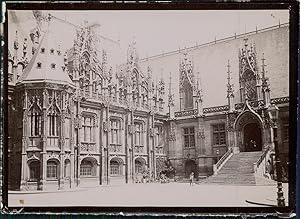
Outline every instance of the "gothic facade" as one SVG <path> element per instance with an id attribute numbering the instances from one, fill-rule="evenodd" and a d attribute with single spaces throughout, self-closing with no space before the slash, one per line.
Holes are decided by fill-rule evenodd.
<path id="1" fill-rule="evenodd" d="M 238 153 L 244 151 L 262 151 L 262 161 L 273 154 L 274 146 L 274 134 L 268 112 L 276 105 L 280 111 L 279 131 L 282 160 L 287 164 L 288 144 L 288 124 L 289 96 L 271 97 L 270 81 L 266 75 L 265 57 L 259 60 L 254 42 L 248 42 L 247 37 L 236 54 L 239 60 L 238 76 L 239 80 L 238 96 L 231 81 L 232 71 L 230 60 L 224 70 L 227 75 L 226 90 L 223 95 L 227 98 L 227 104 L 219 106 L 205 107 L 201 79 L 195 68 L 195 62 L 187 50 L 180 57 L 180 62 L 172 63 L 178 69 L 176 74 L 171 74 L 168 92 L 164 77 L 157 78 L 158 73 L 153 70 L 153 66 L 140 60 L 135 42 L 128 46 L 127 61 L 114 70 L 106 50 L 97 45 L 94 27 L 87 24 L 77 29 L 73 47 L 64 53 L 59 46 L 53 39 L 57 38 L 53 30 L 52 15 L 44 16 L 35 12 L 35 16 L 39 25 L 31 31 L 30 37 L 32 50 L 29 52 L 29 39 L 19 39 L 17 31 L 13 40 L 13 47 L 8 50 L 8 90 L 9 180 L 10 189 L 33 190 L 43 190 L 72 188 L 78 186 L 93 186 L 105 184 L 136 183 L 141 174 L 148 170 L 154 179 L 169 167 L 175 170 L 175 177 L 182 178 L 188 177 L 192 170 L 198 178 L 213 174 L 215 164 L 229 153 Z M 178 75 L 176 82 L 179 89 L 174 92 L 174 75 Z M 260 162 L 257 168 L 266 168 Z M 19 47 L 23 41 L 23 48 Z"/>

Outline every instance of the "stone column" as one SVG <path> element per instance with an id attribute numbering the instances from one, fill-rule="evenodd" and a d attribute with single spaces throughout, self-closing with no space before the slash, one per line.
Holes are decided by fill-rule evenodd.
<path id="1" fill-rule="evenodd" d="M 64 145 L 65 147 L 65 109 L 62 110 L 60 125 L 60 145 L 61 145 L 59 157 L 60 159 L 60 163 L 59 180 L 59 189 L 64 189 L 64 179 L 65 181 L 64 174 L 64 163 L 65 149 Z"/>
<path id="2" fill-rule="evenodd" d="M 153 131 L 152 142 L 153 159 L 153 163 L 154 175 L 154 179 L 156 179 L 157 174 L 156 159 L 156 147 L 154 139 L 155 138 L 154 133 L 155 124 L 154 126 L 155 114 L 155 112 L 152 112 L 151 119 L 151 126 Z"/>
<path id="3" fill-rule="evenodd" d="M 107 146 L 106 145 L 107 150 L 107 154 L 106 156 L 107 156 L 106 160 L 107 166 L 106 172 L 107 178 L 107 184 L 111 183 L 110 182 L 110 153 L 110 124 L 109 107 L 109 105 L 107 105 L 106 112 L 107 131 L 106 136 L 106 140 Z"/>
<path id="4" fill-rule="evenodd" d="M 128 119 L 128 112 L 126 112 L 124 123 L 124 136 L 125 152 L 125 183 L 128 183 L 129 181 L 129 161 L 130 163 L 129 156 L 129 140 L 128 142 L 129 136 L 129 132 L 128 128 L 129 124 Z"/>
<path id="5" fill-rule="evenodd" d="M 196 154 L 196 156 L 205 154 L 206 153 L 205 146 L 205 134 L 204 132 L 205 128 L 204 119 L 204 115 L 202 115 L 198 117 L 198 134 L 197 139 L 199 147 L 198 150 L 198 154 Z"/>
<path id="6" fill-rule="evenodd" d="M 22 162 L 21 177 L 20 190 L 27 190 L 27 186 L 28 174 L 27 170 L 28 166 L 27 161 L 27 153 L 26 153 L 28 137 L 28 100 L 27 91 L 25 91 L 23 106 L 23 120 L 22 147 Z"/>
<path id="7" fill-rule="evenodd" d="M 147 125 L 146 140 L 147 156 L 147 164 L 148 170 L 149 168 L 151 172 L 152 171 L 151 168 L 150 164 L 151 164 L 150 158 L 151 156 L 151 151 L 150 147 L 151 139 L 150 141 L 153 131 L 150 126 L 150 115 L 148 115 L 147 118 Z"/>
<path id="8" fill-rule="evenodd" d="M 239 145 L 235 143 L 235 137 L 234 132 L 235 132 L 234 128 L 235 114 L 231 111 L 229 112 L 228 112 L 226 116 L 227 116 L 227 140 L 228 150 L 231 149 L 236 153 L 240 152 L 238 147 Z"/>
<path id="9" fill-rule="evenodd" d="M 42 152 L 41 153 L 41 166 L 42 164 L 41 173 L 41 178 L 39 188 L 41 190 L 46 190 L 46 186 L 47 170 L 47 156 L 46 158 L 47 152 L 46 153 L 47 147 L 47 139 L 48 131 L 47 110 L 46 101 L 47 97 L 46 93 L 46 89 L 44 89 L 43 94 L 43 113 L 42 117 L 43 125 L 42 142 L 41 147 Z"/>
<path id="10" fill-rule="evenodd" d="M 70 162 L 71 167 L 70 180 L 70 187 L 73 187 L 75 184 L 75 155 L 74 138 L 74 134 L 75 130 L 74 123 L 74 116 L 72 108 L 74 109 L 73 106 L 73 100 L 72 103 L 70 106 L 71 111 L 70 128 L 70 151 L 71 149 L 70 156 Z"/>
<path id="11" fill-rule="evenodd" d="M 82 122 L 81 113 L 80 98 L 78 95 L 77 100 L 76 107 L 77 119 L 76 117 L 77 122 L 77 126 L 76 145 L 77 150 L 76 153 L 76 180 L 77 188 L 80 184 L 80 168 L 81 160 L 80 156 L 81 140 Z"/>

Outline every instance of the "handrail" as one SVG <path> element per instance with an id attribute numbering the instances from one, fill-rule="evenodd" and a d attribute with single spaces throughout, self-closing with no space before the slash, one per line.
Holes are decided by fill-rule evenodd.
<path id="1" fill-rule="evenodd" d="M 257 167 L 259 167 L 259 166 L 262 162 L 264 158 L 265 158 L 268 151 L 269 150 L 265 150 L 264 152 L 255 163 L 257 164 Z"/>
<path id="2" fill-rule="evenodd" d="M 220 159 L 216 164 L 217 168 L 221 167 L 220 166 L 227 157 L 232 153 L 233 153 L 232 148 L 230 148 Z"/>
<path id="3" fill-rule="evenodd" d="M 216 164 L 213 165 L 213 170 L 215 175 L 219 170 L 220 170 L 224 163 L 228 158 L 232 153 L 233 155 L 233 150 L 231 147 L 219 160 Z"/>
<path id="4" fill-rule="evenodd" d="M 265 159 L 268 152 L 268 150 L 265 150 L 263 153 L 254 164 L 254 172 L 257 172 L 257 170 L 263 161 Z"/>

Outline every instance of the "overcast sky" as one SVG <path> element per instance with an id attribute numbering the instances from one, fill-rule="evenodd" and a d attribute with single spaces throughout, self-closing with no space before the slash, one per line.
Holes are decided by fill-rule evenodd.
<path id="1" fill-rule="evenodd" d="M 100 11 L 44 11 L 69 22 L 80 26 L 86 20 L 91 24 L 96 23 L 100 24 L 99 33 L 104 36 L 119 42 L 118 44 L 105 40 L 111 48 L 117 49 L 119 52 L 117 60 L 122 62 L 126 60 L 126 51 L 130 42 L 134 39 L 137 43 L 137 47 L 140 58 L 175 50 L 182 48 L 204 43 L 218 39 L 254 30 L 276 25 L 280 22 L 285 23 L 289 21 L 289 14 L 288 10 L 239 10 L 217 11 L 191 10 L 187 11 L 183 10 L 178 11 L 172 10 L 147 11 L 143 10 L 128 11 L 124 10 L 120 11 L 104 10 Z M 57 20 L 56 25 L 58 38 L 63 50 L 72 47 L 75 36 L 75 28 L 71 25 Z M 15 11 L 19 25 L 24 31 L 29 30 L 34 28 L 33 22 L 30 22 L 30 15 L 33 19 L 32 11 Z"/>
<path id="2" fill-rule="evenodd" d="M 201 44 L 215 39 L 215 37 L 218 39 L 237 34 L 255 30 L 257 26 L 258 29 L 275 25 L 278 25 L 279 22 L 284 23 L 289 21 L 289 15 L 288 10 L 280 10 L 274 11 L 258 10 L 254 11 L 247 10 L 239 11 L 235 10 L 225 11 L 202 11 L 198 10 L 180 11 L 171 10 L 167 11 L 92 11 L 86 12 L 82 11 L 78 12 L 57 11 L 53 13 L 56 16 L 76 24 L 81 24 L 83 20 L 87 20 L 92 23 L 96 22 L 101 25 L 100 30 L 103 35 L 115 40 L 120 40 L 120 46 L 123 52 L 129 43 L 135 38 L 141 59 L 147 55 L 151 56 L 165 51 L 170 51 L 194 45 L 197 43 Z"/>

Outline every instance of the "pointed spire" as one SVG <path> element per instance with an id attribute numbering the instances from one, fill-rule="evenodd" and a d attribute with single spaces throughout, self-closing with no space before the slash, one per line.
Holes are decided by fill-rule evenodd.
<path id="1" fill-rule="evenodd" d="M 248 38 L 244 38 L 244 42 L 245 50 L 247 48 L 248 44 Z"/>
<path id="2" fill-rule="evenodd" d="M 269 88 L 268 77 L 266 77 L 266 72 L 265 68 L 266 66 L 265 62 L 264 53 L 262 55 L 262 84 L 263 92 L 268 92 Z"/>
<path id="3" fill-rule="evenodd" d="M 230 62 L 228 59 L 227 70 L 227 96 L 229 97 L 233 96 L 231 97 L 234 97 L 233 91 L 234 93 L 233 86 L 231 83 L 231 73 L 232 73 L 230 69 L 231 65 L 230 67 Z"/>
<path id="4" fill-rule="evenodd" d="M 229 110 L 229 112 L 232 112 L 234 110 L 233 101 L 234 95 L 233 84 L 231 84 L 231 73 L 232 73 L 230 69 L 231 65 L 230 67 L 230 60 L 228 60 L 227 69 L 227 95 Z"/>
<path id="5" fill-rule="evenodd" d="M 18 31 L 16 31 L 15 36 L 14 45 L 14 49 L 17 50 L 18 50 L 19 46 L 18 37 Z"/>
<path id="6" fill-rule="evenodd" d="M 169 108 L 173 106 L 174 106 L 174 95 L 172 93 L 172 75 L 170 71 L 169 80 L 169 89 L 168 102 L 168 106 Z"/>

